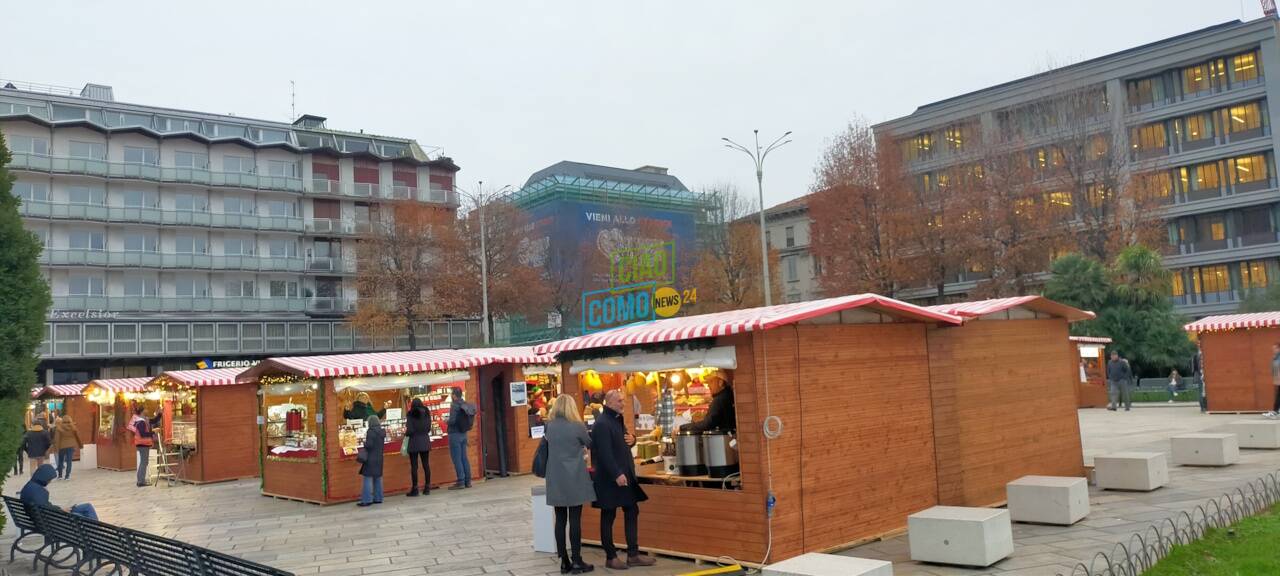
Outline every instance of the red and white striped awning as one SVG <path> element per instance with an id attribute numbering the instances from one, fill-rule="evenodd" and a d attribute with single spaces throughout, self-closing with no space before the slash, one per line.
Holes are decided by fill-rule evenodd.
<path id="1" fill-rule="evenodd" d="M 1253 313 L 1210 316 L 1185 325 L 1184 329 L 1189 332 L 1199 333 L 1199 332 L 1265 328 L 1280 326 L 1280 312 Z"/>
<path id="2" fill-rule="evenodd" d="M 1002 312 L 1019 307 L 1038 312 L 1045 313 L 1065 318 L 1071 322 L 1094 319 L 1096 315 L 1091 312 L 1077 309 L 1073 307 L 1053 301 L 1038 295 L 1022 296 L 928 306 L 928 310 L 969 318 L 976 318 Z"/>
<path id="3" fill-rule="evenodd" d="M 553 354 L 536 354 L 533 346 L 523 346 L 519 347 L 511 347 L 467 349 L 457 351 L 474 356 L 482 361 L 477 365 L 499 364 L 552 364 L 557 363 Z"/>
<path id="4" fill-rule="evenodd" d="M 566 351 L 608 347 L 637 345 L 724 336 L 773 328 L 851 309 L 863 308 L 913 320 L 959 325 L 963 321 L 954 315 L 930 310 L 904 302 L 873 294 L 860 294 L 827 299 L 667 319 L 624 326 L 615 329 L 535 346 L 534 351 L 541 354 L 553 354 Z"/>
<path id="5" fill-rule="evenodd" d="M 177 382 L 191 387 L 220 386 L 232 385 L 236 384 L 236 377 L 246 369 L 240 368 L 223 368 L 219 369 L 168 371 L 150 380 L 149 385 L 162 384 L 169 382 Z"/>
<path id="6" fill-rule="evenodd" d="M 61 397 L 69 397 L 82 395 L 87 384 L 65 384 L 63 385 L 49 385 L 36 390 L 32 395 L 36 397 L 50 396 Z"/>
<path id="7" fill-rule="evenodd" d="M 1109 344 L 1113 342 L 1112 338 L 1104 337 L 1076 336 L 1070 336 L 1069 341 L 1078 343 L 1089 344 Z"/>
<path id="8" fill-rule="evenodd" d="M 140 377 L 136 378 L 106 379 L 97 379 L 90 382 L 87 386 L 91 386 L 102 389 L 118 393 L 125 392 L 141 392 L 146 391 L 146 385 L 153 378 L 147 377 Z"/>

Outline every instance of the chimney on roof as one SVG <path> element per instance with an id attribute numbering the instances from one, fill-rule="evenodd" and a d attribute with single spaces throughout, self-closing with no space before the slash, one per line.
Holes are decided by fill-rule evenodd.
<path id="1" fill-rule="evenodd" d="M 91 99 L 114 102 L 113 88 L 109 86 L 90 83 L 86 83 L 80 92 L 80 96 Z"/>
<path id="2" fill-rule="evenodd" d="M 635 169 L 635 171 L 642 172 L 657 174 L 662 175 L 667 175 L 668 171 L 667 167 L 662 167 L 650 165 L 645 165 Z"/>

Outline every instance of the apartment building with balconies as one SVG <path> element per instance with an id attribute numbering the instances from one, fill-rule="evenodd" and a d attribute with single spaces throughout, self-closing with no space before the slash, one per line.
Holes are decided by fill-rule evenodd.
<path id="1" fill-rule="evenodd" d="M 1181 311 L 1193 317 L 1234 311 L 1247 292 L 1280 281 L 1280 190 L 1277 186 L 1275 155 L 1278 143 L 1273 128 L 1280 116 L 1280 63 L 1276 19 L 1265 18 L 1248 22 L 1232 21 L 919 107 L 913 114 L 874 126 L 878 138 L 905 142 L 907 170 L 922 183 L 935 185 L 951 171 L 972 162 L 976 150 L 992 146 L 1022 145 L 1032 167 L 1055 164 L 1054 143 L 1066 130 L 1047 104 L 1068 92 L 1095 94 L 1097 102 L 1089 129 L 1123 143 L 1127 151 L 1122 178 L 1154 195 L 1167 226 L 1168 242 L 1160 247 L 1173 274 L 1173 298 Z M 944 286 L 947 298 L 961 298 L 984 278 L 980 270 L 961 270 Z M 902 294 L 928 302 L 934 291 L 930 289 Z"/>
<path id="2" fill-rule="evenodd" d="M 452 160 L 409 139 L 329 129 L 324 117 L 306 115 L 287 123 L 116 102 L 110 87 L 89 84 L 81 91 L 0 81 L 0 126 L 13 156 L 9 167 L 26 227 L 45 245 L 40 261 L 51 287 L 54 303 L 41 353 L 44 381 L 75 381 L 90 377 L 154 373 L 157 368 L 190 365 L 197 359 L 250 359 L 271 355 L 407 348 L 407 339 L 377 341 L 354 333 L 345 317 L 357 302 L 355 244 L 391 201 L 417 201 L 453 211 L 458 203 L 452 186 L 458 167 Z M 441 320 L 426 328 L 434 347 L 467 345 L 479 331 L 476 322 Z"/>

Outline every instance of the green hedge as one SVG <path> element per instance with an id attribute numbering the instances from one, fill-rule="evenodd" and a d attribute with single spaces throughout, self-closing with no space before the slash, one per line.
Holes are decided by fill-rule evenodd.
<path id="1" fill-rule="evenodd" d="M 1131 400 L 1134 402 L 1167 402 L 1169 398 L 1168 390 L 1142 390 L 1131 392 Z M 1176 392 L 1175 400 L 1181 402 L 1199 402 L 1199 390 L 1181 390 Z"/>
<path id="2" fill-rule="evenodd" d="M 17 399 L 0 399 L 0 486 L 14 469 L 17 448 L 20 444 L 23 433 L 22 424 L 24 420 L 25 412 L 29 402 Z M 0 514 L 0 531 L 5 526 L 6 514 Z"/>

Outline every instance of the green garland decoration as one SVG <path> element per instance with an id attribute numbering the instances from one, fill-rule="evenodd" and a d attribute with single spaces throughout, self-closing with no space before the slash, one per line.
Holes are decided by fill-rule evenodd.
<path id="1" fill-rule="evenodd" d="M 327 440 L 327 417 L 325 417 L 323 422 L 319 422 L 317 431 L 318 441 L 318 457 L 321 467 L 321 473 L 322 493 L 327 500 L 329 495 L 328 490 Z M 326 380 L 322 380 L 320 386 L 317 391 L 317 414 L 321 415 L 325 414 L 325 390 L 330 381 Z"/>

